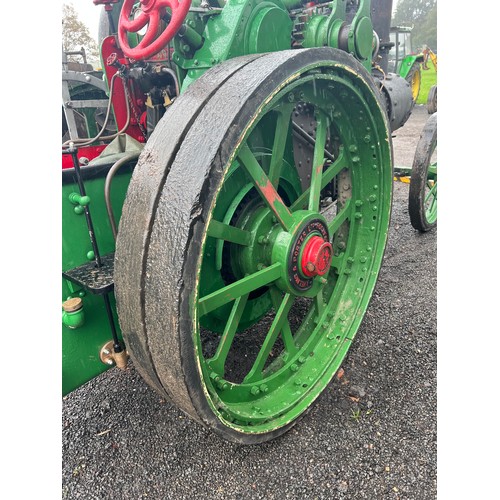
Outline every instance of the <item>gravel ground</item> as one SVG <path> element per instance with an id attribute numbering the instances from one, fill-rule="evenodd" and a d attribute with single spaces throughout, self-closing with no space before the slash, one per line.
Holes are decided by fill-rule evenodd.
<path id="1" fill-rule="evenodd" d="M 316 402 L 309 413 L 288 433 L 272 442 L 257 446 L 239 446 L 225 442 L 184 416 L 146 385 L 130 363 L 127 372 L 112 369 L 64 398 L 62 406 L 62 497 L 70 499 L 182 499 L 186 498 L 313 499 L 397 499 L 428 500 L 436 497 L 436 432 L 437 426 L 436 403 L 436 287 L 436 230 L 421 235 L 411 227 L 408 212 L 408 184 L 395 181 L 393 213 L 387 250 L 373 298 L 358 334 L 343 364 L 344 375 L 334 380 Z M 425 106 L 417 106 L 408 122 L 394 137 L 395 166 L 411 165 L 418 137 L 428 117 Z"/>

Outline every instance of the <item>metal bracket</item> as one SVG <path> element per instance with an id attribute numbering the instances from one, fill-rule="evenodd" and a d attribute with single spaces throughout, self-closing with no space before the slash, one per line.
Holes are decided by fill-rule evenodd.
<path id="1" fill-rule="evenodd" d="M 125 348 L 119 353 L 115 352 L 113 347 L 114 343 L 113 340 L 110 340 L 101 348 L 100 353 L 100 358 L 103 363 L 109 366 L 114 365 L 123 370 L 126 368 L 129 355 Z"/>

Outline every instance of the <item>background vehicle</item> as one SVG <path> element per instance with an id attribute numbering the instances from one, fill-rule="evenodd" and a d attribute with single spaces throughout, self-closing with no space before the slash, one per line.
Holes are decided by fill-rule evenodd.
<path id="1" fill-rule="evenodd" d="M 328 4 L 292 0 L 207 2 L 93 0 L 103 6 L 101 52 L 109 99 L 101 126 L 93 138 L 72 137 L 63 143 L 63 389 L 65 394 L 115 364 L 124 368 L 129 354 L 139 372 L 151 386 L 193 418 L 226 439 L 241 443 L 260 443 L 287 431 L 316 399 L 336 373 L 358 329 L 373 291 L 387 241 L 393 180 L 391 134 L 408 120 L 413 100 L 407 80 L 388 70 L 390 1 L 339 1 Z"/>
<path id="2" fill-rule="evenodd" d="M 428 46 L 422 50 L 416 50 L 412 45 L 411 32 L 413 28 L 399 26 L 397 27 L 391 27 L 390 34 L 390 38 L 393 45 L 389 53 L 389 60 L 388 67 L 389 71 L 397 73 L 408 81 L 411 84 L 413 101 L 415 103 L 420 92 L 422 76 L 422 65 L 425 69 L 429 59 L 437 70 L 437 57 Z"/>

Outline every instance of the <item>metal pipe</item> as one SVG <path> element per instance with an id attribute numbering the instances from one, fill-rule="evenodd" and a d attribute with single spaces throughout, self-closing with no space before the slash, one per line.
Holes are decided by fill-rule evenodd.
<path id="1" fill-rule="evenodd" d="M 117 227 L 112 208 L 110 196 L 110 191 L 111 183 L 116 173 L 122 166 L 128 162 L 133 160 L 139 157 L 140 152 L 133 152 L 123 157 L 114 163 L 108 173 L 106 177 L 104 189 L 104 194 L 107 211 L 111 227 L 115 241 L 117 237 Z"/>
<path id="2" fill-rule="evenodd" d="M 108 293 L 103 295 L 104 302 L 109 323 L 110 323 L 111 331 L 113 339 L 113 349 L 115 353 L 123 352 L 123 348 L 119 341 L 114 320 L 111 307 Z"/>
<path id="3" fill-rule="evenodd" d="M 176 96 L 179 96 L 180 92 L 177 76 L 175 72 L 171 68 L 163 67 L 162 67 L 161 71 L 165 73 L 167 73 L 171 75 L 174 80 L 175 84 L 176 92 Z"/>
<path id="4" fill-rule="evenodd" d="M 95 142 L 99 139 L 102 141 L 106 141 L 111 140 L 115 138 L 119 135 L 125 132 L 129 125 L 131 116 L 130 112 L 129 95 L 127 86 L 125 80 L 124 83 L 125 101 L 127 112 L 127 117 L 126 122 L 122 129 L 116 133 L 108 136 L 101 137 L 104 131 L 108 121 L 110 113 L 111 108 L 112 94 L 114 83 L 114 78 L 120 74 L 116 73 L 111 78 L 109 103 L 105 120 L 103 126 L 98 134 L 94 138 L 90 139 L 77 139 L 63 143 L 63 147 L 71 142 L 77 143 L 80 147 L 89 145 Z"/>
<path id="5" fill-rule="evenodd" d="M 93 251 L 96 262 L 97 267 L 101 267 L 102 263 L 99 252 L 89 208 L 87 204 L 82 208 L 84 208 L 84 212 Z M 75 173 L 81 197 L 87 196 L 86 195 L 84 184 L 81 175 L 79 162 L 77 154 L 77 149 L 72 142 L 70 143 L 69 152 L 72 156 Z"/>
<path id="6" fill-rule="evenodd" d="M 103 296 L 106 312 L 111 329 L 113 340 L 113 350 L 118 353 L 123 351 L 123 348 L 120 343 L 118 337 L 114 320 L 110 303 L 109 294 L 105 293 Z M 102 267 L 102 263 L 99 252 L 92 221 L 88 205 L 84 206 L 84 211 L 92 246 L 97 267 Z M 80 193 L 82 197 L 86 196 L 84 184 L 81 175 L 78 157 L 77 156 L 77 149 L 72 142 L 68 150 L 72 156 L 75 172 Z"/>
<path id="7" fill-rule="evenodd" d="M 304 129 L 297 124 L 293 122 L 292 123 L 292 127 L 295 132 L 296 132 L 310 144 L 315 147 L 316 142 L 314 138 L 307 133 Z M 324 153 L 327 158 L 333 162 L 336 160 L 334 156 L 327 150 L 325 148 Z"/>
<path id="8" fill-rule="evenodd" d="M 110 87 L 110 93 L 105 120 L 100 132 L 92 139 L 86 138 L 79 139 L 69 140 L 63 143 L 63 147 L 67 145 L 72 142 L 74 143 L 78 143 L 79 146 L 85 146 L 90 144 L 94 142 L 100 138 L 104 131 L 107 125 L 110 115 L 112 103 L 112 97 L 114 88 L 114 84 L 115 80 L 119 73 L 115 73 L 111 78 Z"/>

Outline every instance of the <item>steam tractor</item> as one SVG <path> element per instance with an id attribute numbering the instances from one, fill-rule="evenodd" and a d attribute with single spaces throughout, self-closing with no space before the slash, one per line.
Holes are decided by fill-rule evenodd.
<path id="1" fill-rule="evenodd" d="M 334 0 L 330 2 L 293 0 L 93 0 L 102 10 L 100 29 L 102 77 L 65 68 L 68 92 L 63 115 L 75 118 L 62 145 L 62 256 L 63 388 L 65 395 L 110 367 L 127 367 L 128 356 L 147 383 L 189 416 L 227 440 L 242 443 L 260 443 L 285 433 L 308 409 L 333 378 L 352 343 L 368 305 L 379 273 L 388 235 L 393 181 L 392 132 L 404 124 L 410 113 L 413 92 L 403 77 L 387 71 L 392 0 Z M 86 93 L 81 85 L 98 86 L 99 94 Z"/>

